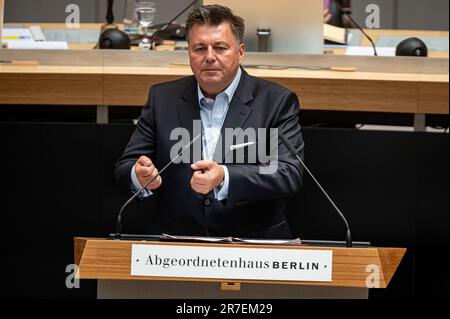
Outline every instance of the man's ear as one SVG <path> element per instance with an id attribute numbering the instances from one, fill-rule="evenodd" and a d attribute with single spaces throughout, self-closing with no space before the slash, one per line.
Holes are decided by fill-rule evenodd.
<path id="1" fill-rule="evenodd" d="M 242 64 L 243 61 L 245 56 L 245 45 L 244 43 L 240 43 L 238 50 L 239 54 L 239 64 Z"/>

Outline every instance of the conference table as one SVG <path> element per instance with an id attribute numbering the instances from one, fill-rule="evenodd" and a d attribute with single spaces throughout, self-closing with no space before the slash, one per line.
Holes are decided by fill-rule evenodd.
<path id="1" fill-rule="evenodd" d="M 448 57 L 425 58 L 418 57 L 349 56 L 337 54 L 309 55 L 296 54 L 247 52 L 243 66 L 246 71 L 252 75 L 264 78 L 288 87 L 299 96 L 302 110 L 404 113 L 414 114 L 414 125 L 416 131 L 425 130 L 425 117 L 429 114 L 448 115 Z M 0 50 L 0 60 L 35 60 L 35 65 L 0 64 L 0 105 L 20 105 L 97 106 L 97 123 L 108 123 L 108 106 L 143 106 L 146 101 L 149 87 L 154 84 L 177 79 L 191 74 L 187 51 L 95 50 L 77 47 L 70 50 L 20 50 L 4 49 Z"/>
<path id="2" fill-rule="evenodd" d="M 370 36 L 376 44 L 382 36 L 403 37 L 448 38 L 449 36 L 449 31 L 423 30 L 384 29 L 364 29 L 364 32 Z M 69 49 L 84 49 L 86 50 L 93 49 L 96 43 L 91 37 L 82 43 L 78 43 L 70 40 L 68 44 Z M 348 33 L 354 34 L 357 41 L 349 41 L 354 45 L 359 45 L 363 47 L 370 47 L 371 45 L 368 39 L 360 34 L 360 31 L 356 29 L 348 29 Z M 74 33 L 72 32 L 76 30 L 67 30 L 65 25 L 60 23 L 40 23 L 39 25 L 43 31 L 54 31 L 66 29 L 66 31 Z M 346 50 L 346 46 L 335 46 L 331 47 L 325 48 L 324 52 L 327 54 L 345 55 Z M 81 23 L 79 30 L 86 31 L 91 30 L 98 30 L 99 34 L 102 25 L 98 23 Z M 157 50 L 162 51 L 172 51 L 177 46 L 175 41 L 166 41 L 157 47 Z M 439 51 L 430 49 L 428 53 L 428 57 L 436 57 L 449 58 L 449 51 Z M 37 24 L 23 23 L 8 23 L 4 26 L 12 27 L 16 26 L 21 27 L 29 27 Z M 116 24 L 119 29 L 123 30 L 123 24 Z M 138 46 L 133 46 L 131 50 L 139 50 Z"/>

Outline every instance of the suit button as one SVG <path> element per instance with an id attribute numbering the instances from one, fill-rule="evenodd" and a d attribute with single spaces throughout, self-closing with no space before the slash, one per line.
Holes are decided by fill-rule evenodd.
<path id="1" fill-rule="evenodd" d="M 211 203 L 210 199 L 208 198 L 207 197 L 204 201 L 204 205 L 207 207 L 209 207 Z"/>

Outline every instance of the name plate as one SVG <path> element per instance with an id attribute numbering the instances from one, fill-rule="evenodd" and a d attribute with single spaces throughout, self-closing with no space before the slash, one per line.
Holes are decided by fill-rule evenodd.
<path id="1" fill-rule="evenodd" d="M 233 279 L 291 281 L 313 281 L 330 282 L 332 278 L 332 250 L 327 250 L 256 248 L 188 246 L 149 245 L 134 244 L 132 248 L 131 267 L 131 276 L 141 276 L 187 278 Z"/>

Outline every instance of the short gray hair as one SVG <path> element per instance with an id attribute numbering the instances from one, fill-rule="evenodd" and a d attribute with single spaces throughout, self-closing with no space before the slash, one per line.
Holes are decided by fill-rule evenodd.
<path id="1" fill-rule="evenodd" d="M 234 15 L 228 7 L 220 5 L 205 5 L 195 9 L 190 12 L 187 19 L 186 24 L 186 38 L 189 43 L 189 38 L 193 25 L 198 24 L 202 25 L 205 24 L 216 26 L 224 22 L 229 22 L 233 33 L 238 43 L 242 43 L 245 29 L 244 19 L 238 16 Z"/>

